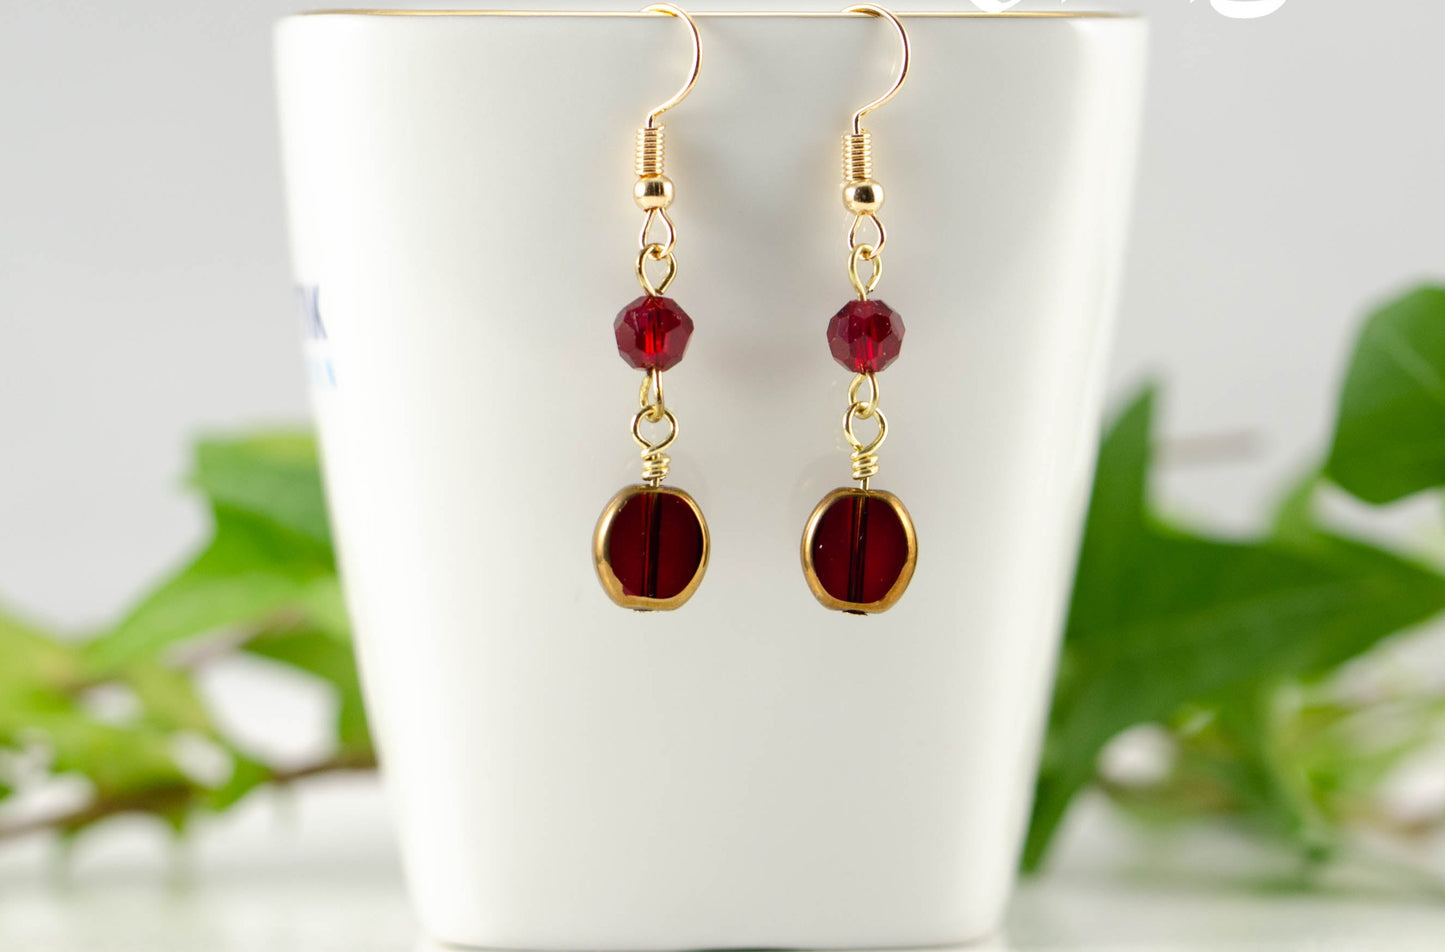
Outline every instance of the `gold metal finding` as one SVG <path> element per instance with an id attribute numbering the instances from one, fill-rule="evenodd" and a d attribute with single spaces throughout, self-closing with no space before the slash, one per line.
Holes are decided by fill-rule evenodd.
<path id="1" fill-rule="evenodd" d="M 666 210 L 674 202 L 675 186 L 665 173 L 666 141 L 664 126 L 658 121 L 663 113 L 682 102 L 694 87 L 700 70 L 701 51 L 699 34 L 695 23 L 687 13 L 672 3 L 654 3 L 643 8 L 643 13 L 657 13 L 682 19 L 689 30 L 692 43 L 692 61 L 687 79 L 675 93 L 651 110 L 636 134 L 634 201 L 647 214 L 639 236 L 640 251 L 636 263 L 636 276 L 646 295 L 654 297 L 663 295 L 675 276 L 677 267 L 673 252 L 677 231 Z M 645 271 L 648 261 L 664 262 L 666 266 L 662 279 L 654 282 Z M 660 241 L 651 234 L 659 219 L 665 228 L 665 238 Z"/>
<path id="2" fill-rule="evenodd" d="M 663 295 L 676 276 L 677 264 L 675 257 L 661 245 L 651 244 L 643 247 L 637 257 L 635 268 L 636 277 L 645 292 L 648 296 L 655 297 Z M 646 272 L 646 264 L 649 261 L 665 262 L 666 268 L 661 281 L 653 282 Z"/>
<path id="3" fill-rule="evenodd" d="M 873 403 L 870 414 L 866 416 L 859 410 L 860 404 L 855 403 L 848 408 L 843 419 L 843 426 L 845 438 L 853 449 L 850 458 L 852 470 L 851 478 L 859 482 L 862 490 L 868 490 L 871 478 L 876 475 L 879 470 L 878 450 L 887 438 L 887 424 L 886 417 L 880 407 Z M 877 431 L 874 437 L 866 443 L 860 440 L 854 433 L 853 427 L 855 419 L 871 419 L 876 421 Z"/>
<path id="4" fill-rule="evenodd" d="M 637 177 L 641 179 L 663 175 L 665 167 L 665 131 L 663 127 L 647 125 L 637 129 L 635 165 Z"/>
<path id="5" fill-rule="evenodd" d="M 873 245 L 863 244 L 851 247 L 847 269 L 849 277 L 859 300 L 866 300 L 878 284 L 882 273 L 882 262 L 877 253 L 878 249 Z M 859 274 L 859 265 L 861 261 L 871 262 L 873 271 L 865 278 Z"/>
<path id="6" fill-rule="evenodd" d="M 859 131 L 843 135 L 843 177 L 846 182 L 866 181 L 872 179 L 872 153 L 871 132 Z"/>
<path id="7" fill-rule="evenodd" d="M 683 20 L 689 31 L 692 45 L 692 60 L 688 78 L 676 93 L 650 111 L 646 117 L 645 128 L 659 128 L 657 121 L 663 113 L 677 105 L 685 99 L 695 85 L 700 71 L 701 49 L 699 32 L 693 19 L 683 10 L 671 2 L 652 3 L 641 10 L 645 13 L 659 13 Z"/>
<path id="8" fill-rule="evenodd" d="M 843 13 L 859 13 L 886 19 L 893 25 L 899 36 L 902 54 L 899 72 L 892 87 L 882 95 L 863 106 L 854 115 L 852 121 L 853 134 L 867 136 L 862 127 L 862 120 L 869 113 L 891 100 L 900 90 L 907 78 L 910 62 L 910 42 L 905 28 L 896 16 L 886 8 L 874 3 L 860 3 L 845 8 Z"/>
<path id="9" fill-rule="evenodd" d="M 856 416 L 861 419 L 871 419 L 877 410 L 881 393 L 875 372 L 864 372 L 855 375 L 848 388 L 847 394 L 851 407 L 856 409 Z M 860 399 L 860 394 L 862 387 L 865 383 L 869 385 L 869 397 L 865 400 Z"/>
<path id="10" fill-rule="evenodd" d="M 856 215 L 848 235 L 850 248 L 867 247 L 871 249 L 869 253 L 864 256 L 864 260 L 872 260 L 882 253 L 887 237 L 886 231 L 880 220 L 874 215 L 870 213 L 861 213 Z M 860 241 L 860 228 L 866 220 L 874 228 L 875 235 L 872 241 Z"/>
<path id="11" fill-rule="evenodd" d="M 656 487 L 666 478 L 670 469 L 670 458 L 665 451 L 676 439 L 678 431 L 677 419 L 673 413 L 664 407 L 660 407 L 660 422 L 666 422 L 668 429 L 664 436 L 656 440 L 649 439 L 640 432 L 643 421 L 652 419 L 650 408 L 644 408 L 634 415 L 631 428 L 633 438 L 642 449 L 641 457 L 643 464 L 642 482 L 651 487 Z"/>
<path id="12" fill-rule="evenodd" d="M 850 404 L 843 418 L 844 437 L 853 449 L 850 458 L 852 469 L 852 479 L 859 481 L 863 490 L 868 490 L 871 478 L 879 471 L 878 450 L 887 437 L 887 421 L 879 405 L 881 396 L 876 374 L 869 372 L 856 374 L 848 387 L 848 397 Z M 854 420 L 876 419 L 877 432 L 873 439 L 865 443 L 857 438 L 853 430 Z M 860 394 L 865 382 L 869 388 L 868 399 L 861 399 Z"/>
<path id="13" fill-rule="evenodd" d="M 641 210 L 648 212 L 669 207 L 673 202 L 675 195 L 675 187 L 670 178 L 665 175 L 658 174 L 639 178 L 634 186 L 634 201 Z"/>
<path id="14" fill-rule="evenodd" d="M 843 199 L 845 207 L 856 216 L 872 216 L 881 208 L 884 200 L 884 191 L 881 184 L 871 179 L 845 182 L 843 189 Z"/>
<path id="15" fill-rule="evenodd" d="M 645 414 L 646 418 L 649 422 L 656 423 L 662 421 L 665 403 L 661 370 L 654 368 L 644 373 L 639 393 L 639 407 Z"/>
<path id="16" fill-rule="evenodd" d="M 663 388 L 662 373 L 658 368 L 654 368 L 644 373 L 639 393 L 639 410 L 634 416 L 631 427 L 632 437 L 642 449 L 643 474 L 642 483 L 652 487 L 658 486 L 670 471 L 670 458 L 665 451 L 677 438 L 678 426 L 676 418 L 666 406 Z M 649 439 L 642 434 L 641 428 L 644 421 L 654 424 L 665 422 L 669 425 L 667 434 L 659 440 Z"/>
<path id="17" fill-rule="evenodd" d="M 877 214 L 884 201 L 884 189 L 873 177 L 872 134 L 862 127 L 862 120 L 869 113 L 892 99 L 907 79 L 910 59 L 910 44 L 906 30 L 896 16 L 885 8 L 874 3 L 862 3 L 845 8 L 844 13 L 859 13 L 887 19 L 898 31 L 902 49 L 900 69 L 894 83 L 885 93 L 861 107 L 853 116 L 851 131 L 842 138 L 843 177 L 842 198 L 845 208 L 855 216 L 848 234 L 849 257 L 848 274 L 859 300 L 866 300 L 879 283 L 882 270 L 881 253 L 886 242 L 886 234 Z M 859 231 L 865 220 L 876 229 L 876 238 L 871 241 L 861 239 Z M 868 261 L 874 265 L 867 279 L 859 275 L 859 261 Z"/>
<path id="18" fill-rule="evenodd" d="M 660 247 L 660 251 L 651 256 L 656 260 L 661 260 L 665 256 L 671 254 L 676 240 L 676 228 L 670 217 L 664 208 L 659 207 L 648 210 L 643 226 L 639 234 L 639 243 L 641 248 L 645 249 L 655 245 Z M 664 229 L 664 241 L 658 241 L 649 234 L 653 229 L 654 224 L 660 221 Z"/>

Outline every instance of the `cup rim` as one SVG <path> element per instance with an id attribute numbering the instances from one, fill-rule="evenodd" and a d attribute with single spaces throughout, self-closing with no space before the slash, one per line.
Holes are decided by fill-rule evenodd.
<path id="1" fill-rule="evenodd" d="M 655 18 L 656 14 L 643 11 L 526 10 L 412 9 L 376 8 L 325 8 L 292 13 L 282 19 L 325 17 L 465 18 L 480 17 L 525 18 Z M 958 19 L 1127 20 L 1146 19 L 1143 13 L 1119 11 L 999 11 L 970 10 L 966 11 L 897 11 L 896 15 L 903 20 L 918 19 Z M 695 19 L 732 18 L 824 18 L 843 19 L 857 16 L 839 11 L 723 11 L 690 13 Z"/>

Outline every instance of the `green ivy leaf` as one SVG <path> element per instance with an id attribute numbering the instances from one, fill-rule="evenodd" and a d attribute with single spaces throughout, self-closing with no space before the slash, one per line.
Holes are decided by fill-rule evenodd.
<path id="1" fill-rule="evenodd" d="M 69 715 L 75 707 L 71 692 L 81 683 L 82 669 L 79 650 L 5 613 L 0 612 L 0 747 L 18 748 L 35 740 L 37 722 L 43 719 Z"/>
<path id="2" fill-rule="evenodd" d="M 0 609 L 0 708 L 14 692 L 37 688 L 58 689 L 79 680 L 81 672 L 81 656 L 78 646 L 62 641 L 52 634 L 22 621 Z"/>
<path id="3" fill-rule="evenodd" d="M 305 604 L 313 595 L 312 588 L 333 586 L 334 569 L 330 551 L 318 543 L 253 514 L 218 506 L 215 511 L 216 532 L 211 543 L 196 559 L 140 603 L 115 629 L 89 643 L 86 657 L 94 672 L 112 671 L 134 661 L 154 658 L 163 650 L 184 639 L 244 623 L 258 624 L 274 613 Z"/>
<path id="4" fill-rule="evenodd" d="M 287 530 L 329 549 L 331 538 L 314 437 L 308 433 L 288 432 L 253 435 L 241 438 L 203 440 L 196 449 L 196 466 L 192 481 L 215 505 L 267 520 Z"/>
<path id="5" fill-rule="evenodd" d="M 35 712 L 27 728 L 41 737 L 53 756 L 51 771 L 56 774 L 75 773 L 83 776 L 93 784 L 97 797 L 113 798 L 143 792 L 192 786 L 173 756 L 171 733 L 144 724 L 124 725 L 99 722 L 74 705 L 66 709 Z"/>
<path id="6" fill-rule="evenodd" d="M 1359 338 L 1343 389 L 1332 450 L 1326 468 L 1327 475 L 1347 491 L 1372 504 L 1390 503 L 1429 488 L 1445 485 L 1445 288 L 1424 287 L 1386 305 L 1369 318 Z"/>
<path id="7" fill-rule="evenodd" d="M 232 774 L 224 784 L 208 793 L 205 799 L 206 807 L 215 812 L 222 812 L 239 802 L 255 789 L 269 782 L 273 777 L 273 771 L 262 763 L 249 757 L 236 753 L 233 757 L 233 767 Z"/>
<path id="8" fill-rule="evenodd" d="M 1147 391 L 1123 413 L 1102 444 L 1025 856 L 1025 869 L 1037 869 L 1073 795 L 1092 779 L 1098 752 L 1120 731 L 1140 723 L 1162 722 L 1187 702 L 1249 695 L 1272 680 L 1313 675 L 1356 655 L 1388 636 L 1445 608 L 1445 580 L 1430 570 L 1368 546 L 1322 533 L 1311 535 L 1309 545 L 1269 540 L 1253 543 L 1222 542 L 1172 529 L 1147 516 L 1146 489 L 1153 394 Z"/>
<path id="9" fill-rule="evenodd" d="M 339 580 L 335 575 L 328 575 L 317 579 L 306 588 L 298 602 L 298 607 L 303 611 L 308 623 L 333 639 L 349 643 L 351 635 L 349 621 Z"/>
<path id="10" fill-rule="evenodd" d="M 121 680 L 135 695 L 141 706 L 144 722 L 158 729 L 170 731 L 190 731 L 214 738 L 218 736 L 214 723 L 191 677 L 185 672 L 150 662 L 139 662 L 127 666 L 121 673 Z"/>

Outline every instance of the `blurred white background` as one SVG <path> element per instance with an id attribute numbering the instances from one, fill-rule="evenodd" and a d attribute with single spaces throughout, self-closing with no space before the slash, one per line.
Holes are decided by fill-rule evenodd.
<path id="1" fill-rule="evenodd" d="M 308 6 L 296 0 L 46 0 L 0 0 L 0 426 L 8 450 L 0 476 L 0 600 L 25 614 L 82 630 L 104 624 L 201 538 L 205 516 L 181 488 L 190 437 L 200 431 L 304 420 L 307 411 L 284 231 L 270 72 L 270 28 L 275 18 Z M 1192 0 L 1140 0 L 1154 27 L 1154 55 L 1134 232 L 1113 379 L 1118 394 L 1150 375 L 1166 384 L 1165 424 L 1170 439 L 1246 434 L 1244 457 L 1172 468 L 1162 488 L 1168 506 L 1238 532 L 1260 523 L 1282 481 L 1322 452 L 1339 375 L 1361 314 L 1370 303 L 1418 279 L 1441 274 L 1445 253 L 1445 191 L 1439 184 L 1445 137 L 1438 113 L 1445 6 L 1435 0 L 1292 0 L 1271 17 L 1236 21 Z M 326 702 L 237 664 L 219 667 L 210 686 L 232 721 L 243 719 L 259 746 L 300 756 L 315 740 Z M 758 0 L 707 0 L 693 11 L 760 7 Z M 1087 3 L 1040 0 L 1017 9 L 1080 9 Z M 510 1 L 509 7 L 594 7 L 598 4 Z M 899 11 L 968 6 L 897 1 Z M 837 5 L 799 0 L 798 8 L 832 10 Z"/>

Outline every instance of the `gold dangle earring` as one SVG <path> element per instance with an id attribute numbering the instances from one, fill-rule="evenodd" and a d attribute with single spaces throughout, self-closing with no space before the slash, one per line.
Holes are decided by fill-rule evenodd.
<path id="1" fill-rule="evenodd" d="M 871 134 L 861 126 L 864 116 L 893 98 L 907 79 L 910 52 L 907 32 L 896 16 L 881 6 L 867 2 L 845 8 L 844 13 L 860 13 L 889 20 L 903 44 L 900 71 L 892 88 L 854 113 L 851 132 L 843 137 L 843 204 L 854 217 L 848 233 L 847 273 L 857 295 L 828 322 L 827 339 L 833 358 L 855 374 L 848 390 L 848 406 L 843 418 L 843 435 L 851 447 L 852 478 L 859 483 L 858 488 L 839 488 L 826 495 L 813 512 L 802 535 L 801 554 L 805 577 L 814 596 L 826 607 L 854 614 L 885 612 L 903 596 L 916 567 L 917 543 L 913 522 L 901 501 L 891 493 L 870 488 L 879 467 L 878 452 L 888 433 L 888 422 L 882 410 L 877 375 L 898 357 L 905 328 L 899 314 L 881 301 L 869 299 L 881 277 L 885 232 L 877 214 L 883 202 L 883 189 L 873 178 Z M 877 430 L 866 442 L 854 432 L 857 421 L 872 421 Z"/>
<path id="2" fill-rule="evenodd" d="M 622 488 L 606 505 L 593 535 L 594 564 L 604 591 L 617 605 L 639 611 L 673 610 L 684 604 L 700 585 L 709 557 L 709 532 L 700 507 L 686 491 L 661 485 L 671 467 L 667 451 L 678 435 L 677 418 L 664 402 L 662 373 L 680 363 L 694 326 L 692 320 L 674 300 L 664 295 L 676 275 L 677 266 L 673 251 L 677 232 L 667 211 L 674 199 L 674 184 L 664 173 L 665 138 L 660 116 L 686 98 L 697 80 L 700 64 L 700 39 L 695 22 L 684 11 L 670 3 L 656 3 L 642 10 L 682 19 L 690 32 L 693 52 L 690 76 L 677 93 L 653 109 L 636 135 L 636 179 L 632 197 L 645 214 L 634 272 L 644 294 L 624 307 L 613 323 L 619 353 L 628 365 L 643 372 L 638 409 L 631 422 L 632 437 L 641 448 L 642 482 Z M 644 434 L 644 424 L 662 429 L 656 437 Z M 662 272 L 655 280 L 649 269 Z"/>

